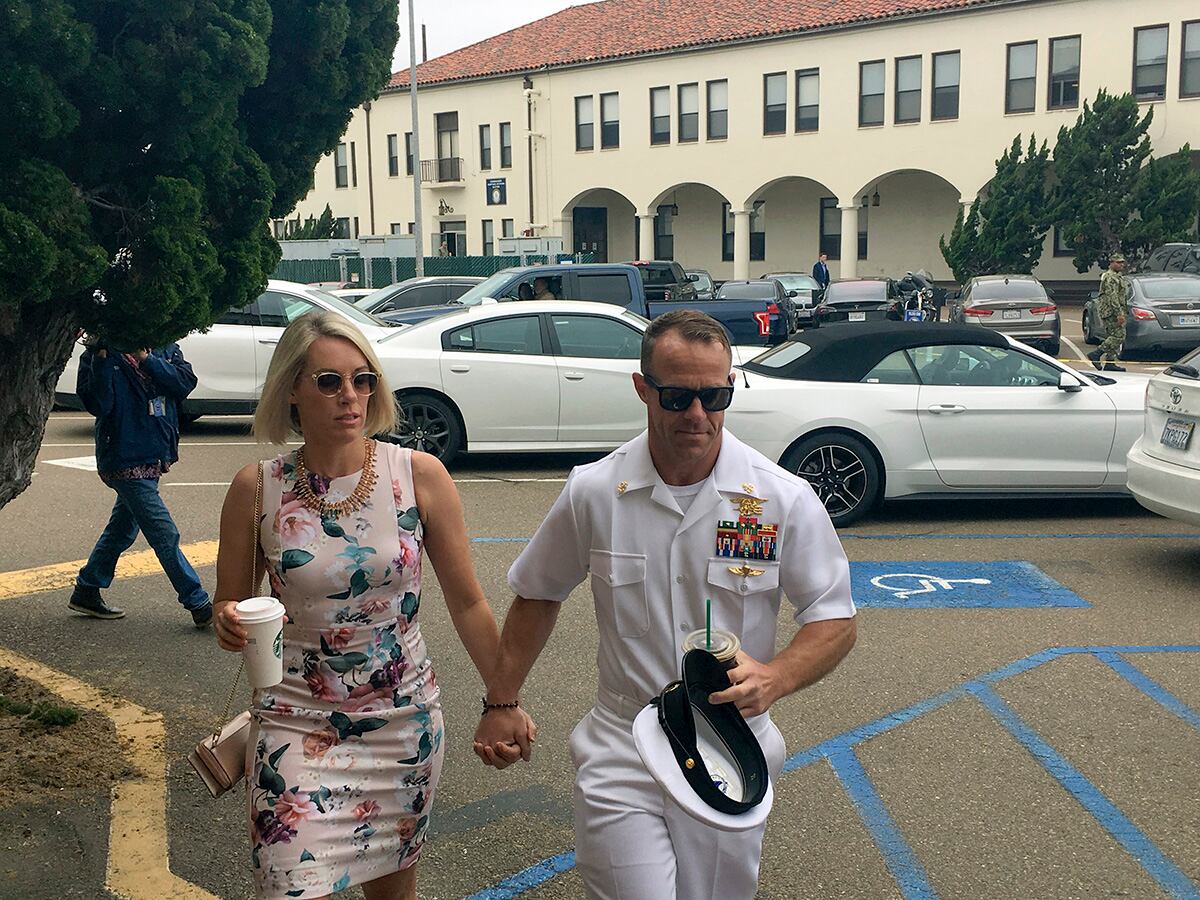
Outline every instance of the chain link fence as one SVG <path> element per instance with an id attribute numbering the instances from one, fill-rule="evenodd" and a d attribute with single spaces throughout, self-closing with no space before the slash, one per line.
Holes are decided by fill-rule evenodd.
<path id="1" fill-rule="evenodd" d="M 409 257 L 340 257 L 336 259 L 282 259 L 272 277 L 277 279 L 307 284 L 318 282 L 339 282 L 376 288 L 415 277 L 416 259 Z M 594 261 L 594 254 L 560 254 L 555 257 L 529 254 L 524 256 L 472 256 L 424 257 L 424 272 L 425 276 L 464 276 L 487 277 L 503 269 L 523 265 L 538 265 L 567 262 L 589 263 Z"/>

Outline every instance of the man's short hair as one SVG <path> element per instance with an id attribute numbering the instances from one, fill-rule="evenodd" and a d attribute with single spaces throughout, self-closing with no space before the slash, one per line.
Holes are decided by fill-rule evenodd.
<path id="1" fill-rule="evenodd" d="M 827 258 L 828 254 L 824 251 L 823 251 L 819 253 L 819 258 Z"/>
<path id="2" fill-rule="evenodd" d="M 691 343 L 718 344 L 723 347 L 732 361 L 732 351 L 727 332 L 719 322 L 705 313 L 693 310 L 676 310 L 654 318 L 643 336 L 640 361 L 642 373 L 648 375 L 656 341 L 668 333 L 677 333 L 682 340 Z"/>

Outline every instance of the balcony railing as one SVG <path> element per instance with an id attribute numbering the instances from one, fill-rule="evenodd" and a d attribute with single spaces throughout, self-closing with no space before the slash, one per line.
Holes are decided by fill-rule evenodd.
<path id="1" fill-rule="evenodd" d="M 462 159 L 457 157 L 421 160 L 421 183 L 445 184 L 450 183 L 461 183 L 463 179 L 464 168 Z"/>

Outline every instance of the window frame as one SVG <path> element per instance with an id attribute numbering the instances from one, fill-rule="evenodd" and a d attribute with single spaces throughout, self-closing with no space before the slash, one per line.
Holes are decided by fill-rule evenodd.
<path id="1" fill-rule="evenodd" d="M 676 85 L 676 113 L 677 143 L 695 143 L 699 141 L 699 112 L 700 106 L 699 85 L 698 81 Z M 684 112 L 684 91 L 689 88 L 693 89 L 695 101 L 695 110 L 691 112 Z M 694 136 L 685 138 L 685 116 L 691 116 Z"/>
<path id="2" fill-rule="evenodd" d="M 412 146 L 412 132 L 405 132 L 405 139 L 406 163 L 406 175 L 411 177 L 414 173 L 414 158 Z"/>
<path id="3" fill-rule="evenodd" d="M 651 146 L 669 146 L 671 142 L 671 112 L 670 107 L 671 95 L 669 86 L 658 86 L 649 88 L 649 124 L 650 128 L 649 137 Z M 664 115 L 655 116 L 655 95 L 666 97 L 667 110 Z M 656 119 L 665 121 L 666 125 L 665 137 L 659 138 L 655 135 L 663 132 L 656 132 Z"/>
<path id="4" fill-rule="evenodd" d="M 1056 36 L 1048 39 L 1047 70 L 1048 75 L 1047 96 L 1047 110 L 1061 110 L 1078 109 L 1082 90 L 1082 34 Z M 1055 75 L 1054 70 L 1054 50 L 1056 44 L 1064 41 L 1075 41 L 1077 45 L 1077 54 L 1078 58 L 1075 81 L 1076 97 L 1074 102 L 1070 104 L 1054 104 Z"/>
<path id="5" fill-rule="evenodd" d="M 388 170 L 388 177 L 399 177 L 399 137 L 398 133 L 387 134 Z"/>
<path id="6" fill-rule="evenodd" d="M 794 133 L 814 133 L 819 131 L 820 123 L 820 70 L 818 66 L 796 70 L 794 75 L 795 101 L 793 108 L 795 118 L 794 125 Z M 816 110 L 815 123 L 812 127 L 802 127 L 803 118 L 802 110 L 808 109 L 810 105 L 802 106 L 800 102 L 801 94 L 800 85 L 801 79 L 811 77 L 816 78 L 817 88 L 817 103 L 810 106 Z"/>
<path id="7" fill-rule="evenodd" d="M 961 50 L 943 51 L 931 54 L 931 121 L 953 121 L 959 119 L 961 108 Z M 953 87 L 954 93 L 954 115 L 937 115 L 938 90 L 937 81 L 937 69 L 939 59 L 952 56 L 958 58 L 958 80 Z"/>
<path id="8" fill-rule="evenodd" d="M 479 135 L 480 171 L 490 171 L 492 167 L 491 123 L 487 124 L 482 124 L 478 125 Z"/>
<path id="9" fill-rule="evenodd" d="M 727 140 L 729 132 L 729 123 L 728 116 L 729 110 L 728 87 L 728 79 L 715 79 L 706 81 L 705 99 L 706 103 L 706 141 Z M 725 95 L 724 106 L 716 109 L 712 105 L 712 90 L 715 85 L 724 85 Z M 721 134 L 714 134 L 713 119 L 714 113 L 724 113 L 724 122 Z"/>
<path id="10" fill-rule="evenodd" d="M 501 122 L 498 126 L 500 149 L 500 169 L 511 169 L 513 165 L 512 154 L 513 154 L 512 133 L 512 127 L 511 122 Z"/>
<path id="11" fill-rule="evenodd" d="M 343 141 L 337 144 L 334 149 L 335 189 L 345 189 L 349 187 L 349 172 L 347 143 Z"/>
<path id="12" fill-rule="evenodd" d="M 762 77 L 763 136 L 781 135 L 787 133 L 788 89 L 787 71 L 766 73 Z M 770 80 L 778 78 L 783 85 L 783 98 L 782 103 L 771 105 L 768 101 Z M 782 116 L 782 122 L 778 128 L 773 129 L 768 125 L 773 114 Z"/>
<path id="13" fill-rule="evenodd" d="M 1151 25 L 1134 27 L 1133 34 L 1131 88 L 1131 92 L 1136 102 L 1143 103 L 1164 102 L 1167 98 L 1168 86 L 1170 81 L 1169 74 L 1169 66 L 1170 28 L 1168 23 L 1162 23 Z M 1159 30 L 1163 30 L 1166 36 L 1166 41 L 1162 66 L 1163 70 L 1162 92 L 1161 96 L 1144 98 L 1139 96 L 1137 80 L 1139 67 L 1138 58 L 1138 43 L 1140 35 L 1144 32 Z M 1181 54 L 1181 69 L 1183 59 Z"/>
<path id="14" fill-rule="evenodd" d="M 441 336 L 442 349 L 448 352 L 458 352 L 478 354 L 493 354 L 505 356 L 550 356 L 546 324 L 542 315 L 537 313 L 525 314 L 488 319 L 444 331 Z M 476 331 L 481 328 L 500 323 L 510 323 L 520 319 L 537 319 L 540 349 L 536 353 L 480 349 Z M 472 347 L 468 348 L 452 345 L 453 335 L 470 330 Z"/>
<path id="15" fill-rule="evenodd" d="M 356 152 L 355 141 L 349 142 L 349 148 L 351 187 L 357 188 L 357 175 Z"/>
<path id="16" fill-rule="evenodd" d="M 551 338 L 550 352 L 556 357 L 567 359 L 594 359 L 615 360 L 636 359 L 640 358 L 640 346 L 643 334 L 627 322 L 620 318 L 590 313 L 563 312 L 547 314 L 548 332 Z M 585 319 L 601 321 L 629 331 L 631 336 L 635 338 L 639 351 L 633 356 L 607 356 L 601 355 L 581 356 L 569 354 L 565 352 L 555 324 L 555 318 Z M 610 301 L 600 300 L 594 302 L 608 302 L 620 309 L 620 304 Z"/>
<path id="17" fill-rule="evenodd" d="M 481 233 L 482 255 L 487 256 L 495 255 L 495 234 L 494 219 L 481 219 Z"/>
<path id="18" fill-rule="evenodd" d="M 921 95 L 923 87 L 923 55 L 919 54 L 895 58 L 894 64 L 894 99 L 893 124 L 906 124 L 919 123 L 921 119 Z M 918 87 L 914 90 L 910 89 L 902 91 L 900 87 L 900 71 L 901 63 L 909 62 L 916 61 L 918 68 Z M 901 118 L 900 103 L 902 94 L 909 95 L 916 93 L 916 111 L 915 116 Z"/>
<path id="19" fill-rule="evenodd" d="M 577 95 L 574 100 L 575 134 L 575 152 L 590 152 L 595 150 L 595 102 L 594 95 Z M 586 110 L 588 118 L 586 122 L 581 119 Z"/>
<path id="20" fill-rule="evenodd" d="M 1179 95 L 1180 99 L 1200 97 L 1200 18 L 1181 22 Z M 1189 28 L 1194 29 L 1197 55 L 1195 62 L 1197 73 L 1195 91 L 1186 91 L 1185 73 L 1188 60 L 1186 56 L 1188 48 L 1187 41 Z"/>
<path id="21" fill-rule="evenodd" d="M 620 145 L 620 129 L 619 92 L 607 92 L 599 94 L 600 130 L 600 149 L 618 149 Z M 612 119 L 606 118 L 606 101 L 613 98 L 617 105 L 616 116 Z M 609 140 L 609 129 L 611 125 L 614 129 L 612 141 Z"/>
<path id="22" fill-rule="evenodd" d="M 656 209 L 656 214 L 654 218 L 654 260 L 674 260 L 674 234 L 671 211 L 672 204 L 660 204 Z M 666 230 L 660 230 L 660 223 L 665 223 L 661 226 Z"/>
<path id="23" fill-rule="evenodd" d="M 1061 241 L 1061 226 L 1056 224 L 1052 230 L 1052 256 L 1055 258 L 1073 258 L 1076 252 L 1073 248 Z"/>
<path id="24" fill-rule="evenodd" d="M 828 260 L 840 260 L 841 238 L 841 211 L 836 197 L 820 197 L 819 204 L 818 254 L 824 253 Z M 825 226 L 825 214 L 828 209 L 836 210 L 838 214 L 838 220 L 839 226 L 836 234 L 827 234 Z M 829 244 L 833 237 L 837 239 Z"/>
<path id="25" fill-rule="evenodd" d="M 510 238 L 515 237 L 515 219 L 511 218 L 501 218 L 501 238 Z"/>
<path id="26" fill-rule="evenodd" d="M 1037 54 L 1039 42 L 1035 39 L 1026 41 L 1012 42 L 1006 45 L 1005 88 L 1004 115 L 1024 114 L 1036 111 Z M 1033 80 L 1032 103 L 1028 108 L 1014 108 L 1012 104 L 1012 87 L 1014 80 L 1012 76 L 1012 53 L 1014 49 L 1031 46 L 1034 50 L 1033 71 L 1032 78 L 1026 76 L 1015 80 L 1024 81 Z"/>
<path id="27" fill-rule="evenodd" d="M 859 61 L 858 119 L 858 128 L 866 128 L 883 127 L 886 123 L 886 59 Z M 873 93 L 869 95 L 864 94 L 864 76 L 867 66 L 879 66 L 883 76 L 882 90 L 877 94 Z M 864 102 L 868 98 L 880 97 L 880 116 L 879 121 L 865 122 L 864 117 Z"/>

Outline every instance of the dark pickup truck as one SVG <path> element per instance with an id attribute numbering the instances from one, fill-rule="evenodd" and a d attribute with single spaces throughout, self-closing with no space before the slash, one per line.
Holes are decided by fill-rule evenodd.
<path id="1" fill-rule="evenodd" d="M 709 314 L 724 326 L 733 344 L 753 346 L 778 343 L 788 338 L 788 317 L 773 303 L 763 300 L 686 300 L 648 301 L 642 275 L 632 264 L 566 264 L 514 267 L 496 273 L 448 305 L 408 309 L 385 314 L 381 318 L 392 324 L 412 324 L 444 314 L 462 305 L 541 299 L 598 301 L 615 304 L 651 319 L 670 311 L 681 309 L 695 309 Z"/>

